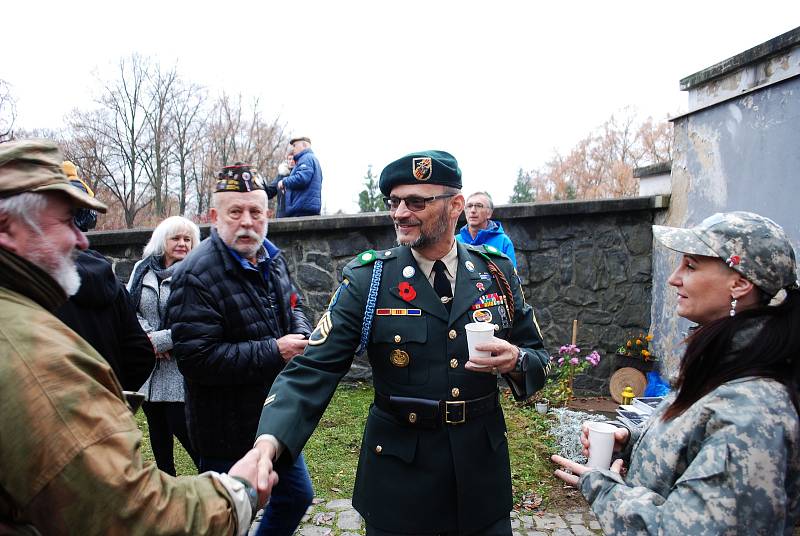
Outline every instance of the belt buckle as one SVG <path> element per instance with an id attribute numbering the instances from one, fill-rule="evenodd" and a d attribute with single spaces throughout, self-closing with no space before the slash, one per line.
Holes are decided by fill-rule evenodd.
<path id="1" fill-rule="evenodd" d="M 445 424 L 461 424 L 465 422 L 465 401 L 445 401 Z M 461 414 L 460 419 L 456 418 L 455 420 L 450 420 L 450 410 L 451 406 L 460 407 Z"/>

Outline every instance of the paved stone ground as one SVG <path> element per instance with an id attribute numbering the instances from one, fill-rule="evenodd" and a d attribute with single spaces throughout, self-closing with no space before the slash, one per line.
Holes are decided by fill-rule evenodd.
<path id="1" fill-rule="evenodd" d="M 586 509 L 576 509 L 562 514 L 546 513 L 523 513 L 511 512 L 513 536 L 586 536 L 602 534 L 600 527 L 594 516 Z M 327 501 L 315 500 L 294 536 L 360 536 L 365 534 L 363 519 L 353 508 L 350 499 L 342 499 Z M 254 536 L 259 516 L 250 531 L 250 536 Z"/>

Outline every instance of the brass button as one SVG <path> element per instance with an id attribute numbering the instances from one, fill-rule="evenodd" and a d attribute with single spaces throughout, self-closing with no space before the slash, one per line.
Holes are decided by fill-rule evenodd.
<path id="1" fill-rule="evenodd" d="M 408 414 L 408 421 L 413 424 L 414 423 L 417 421 L 417 417 L 416 413 L 412 412 Z"/>
<path id="2" fill-rule="evenodd" d="M 450 367 L 454 369 L 458 367 L 458 360 L 454 358 L 450 360 Z"/>
<path id="3" fill-rule="evenodd" d="M 389 256 L 391 255 L 391 251 L 388 250 L 384 252 L 384 255 L 388 257 Z"/>
<path id="4" fill-rule="evenodd" d="M 460 392 L 459 388 L 453 388 L 451 392 L 453 398 L 458 398 L 460 394 Z"/>
<path id="5" fill-rule="evenodd" d="M 395 335 L 394 338 L 394 342 L 396 343 L 400 343 L 401 341 L 402 340 L 400 335 Z"/>
<path id="6" fill-rule="evenodd" d="M 456 338 L 457 334 L 455 330 L 450 330 L 448 334 L 448 337 L 452 340 Z"/>
<path id="7" fill-rule="evenodd" d="M 374 449 L 376 454 L 380 454 L 382 451 L 382 447 L 381 445 L 377 445 Z"/>

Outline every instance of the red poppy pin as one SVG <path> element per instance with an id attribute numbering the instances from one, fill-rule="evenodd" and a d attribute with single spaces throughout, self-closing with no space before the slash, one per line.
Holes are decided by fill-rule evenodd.
<path id="1" fill-rule="evenodd" d="M 398 286 L 398 290 L 400 295 L 402 299 L 408 302 L 412 301 L 416 296 L 416 292 L 414 288 L 407 282 L 401 282 Z"/>
<path id="2" fill-rule="evenodd" d="M 726 264 L 727 262 L 728 266 L 732 268 L 740 264 L 741 260 L 740 256 L 736 255 L 733 255 L 726 259 Z"/>
<path id="3" fill-rule="evenodd" d="M 292 292 L 290 296 L 290 308 L 292 309 L 296 308 L 298 301 L 298 297 L 297 293 Z"/>

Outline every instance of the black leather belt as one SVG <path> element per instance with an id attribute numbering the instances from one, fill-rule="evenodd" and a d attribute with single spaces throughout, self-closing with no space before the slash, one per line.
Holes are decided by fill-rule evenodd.
<path id="1" fill-rule="evenodd" d="M 426 428 L 434 428 L 444 424 L 453 425 L 462 424 L 470 420 L 492 412 L 499 406 L 498 392 L 496 391 L 488 395 L 473 400 L 457 401 L 444 401 L 387 395 L 377 392 L 375 394 L 374 402 L 377 407 L 393 416 L 399 421 L 410 426 L 416 426 Z"/>

